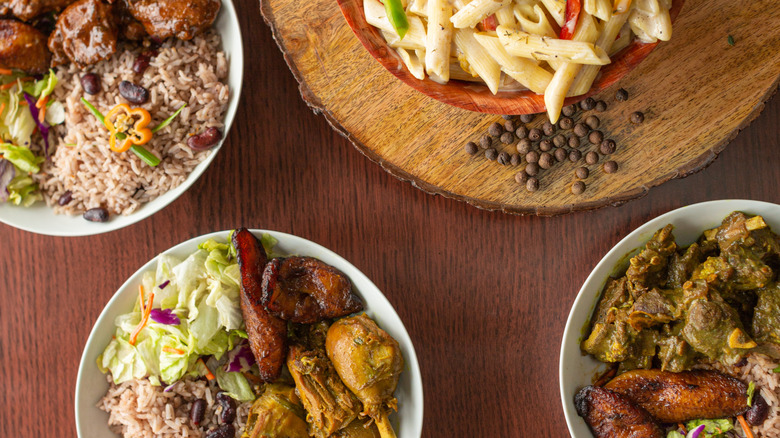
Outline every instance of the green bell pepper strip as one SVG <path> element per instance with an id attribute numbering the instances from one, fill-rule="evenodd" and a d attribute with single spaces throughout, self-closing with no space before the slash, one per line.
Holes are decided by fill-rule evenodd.
<path id="1" fill-rule="evenodd" d="M 409 23 L 401 1 L 402 0 L 384 0 L 385 9 L 389 20 L 391 24 L 400 38 L 403 39 L 409 29 Z"/>

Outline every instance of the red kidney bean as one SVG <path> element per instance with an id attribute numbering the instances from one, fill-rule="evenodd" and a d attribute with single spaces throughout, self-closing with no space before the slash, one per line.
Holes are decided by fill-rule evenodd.
<path id="1" fill-rule="evenodd" d="M 93 73 L 87 73 L 80 78 L 80 82 L 85 93 L 92 95 L 98 94 L 101 90 L 101 84 L 100 77 Z"/>
<path id="2" fill-rule="evenodd" d="M 204 418 L 206 407 L 206 401 L 203 399 L 197 399 L 192 404 L 189 417 L 193 425 L 197 426 L 201 423 Z"/>
<path id="3" fill-rule="evenodd" d="M 231 424 L 223 424 L 215 428 L 210 430 L 206 433 L 205 438 L 233 438 L 235 435 L 235 427 Z"/>
<path id="4" fill-rule="evenodd" d="M 754 426 L 757 426 L 763 423 L 766 419 L 769 413 L 769 407 L 767 403 L 761 395 L 757 393 L 753 398 L 752 405 L 749 410 L 745 412 L 744 416 L 748 423 Z"/>
<path id="5" fill-rule="evenodd" d="M 86 211 L 83 215 L 84 219 L 93 222 L 104 222 L 108 221 L 109 217 L 108 211 L 104 208 L 99 207 L 97 208 L 93 208 Z"/>
<path id="6" fill-rule="evenodd" d="M 67 191 L 62 194 L 58 200 L 58 205 L 63 206 L 69 204 L 72 200 L 72 193 L 71 191 Z"/>
<path id="7" fill-rule="evenodd" d="M 220 416 L 220 422 L 227 424 L 232 423 L 236 417 L 236 405 L 234 400 L 224 392 L 221 391 L 216 394 L 216 399 L 222 408 Z"/>
<path id="8" fill-rule="evenodd" d="M 139 74 L 143 74 L 148 67 L 150 63 L 152 57 L 156 56 L 158 53 L 156 50 L 152 49 L 151 50 L 147 50 L 139 54 L 133 64 L 132 69 L 135 73 Z"/>
<path id="9" fill-rule="evenodd" d="M 195 150 L 206 150 L 217 144 L 222 137 L 222 133 L 216 127 L 209 127 L 202 133 L 189 137 L 187 141 L 188 146 Z"/>
<path id="10" fill-rule="evenodd" d="M 121 96 L 130 102 L 134 104 L 143 104 L 149 100 L 149 91 L 143 87 L 128 81 L 122 81 L 119 85 L 119 91 Z"/>

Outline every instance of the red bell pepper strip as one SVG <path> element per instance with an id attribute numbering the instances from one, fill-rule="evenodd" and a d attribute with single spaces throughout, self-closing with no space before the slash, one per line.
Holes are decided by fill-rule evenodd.
<path id="1" fill-rule="evenodd" d="M 562 26 L 559 38 L 568 40 L 572 39 L 581 9 L 581 0 L 567 0 L 566 4 L 564 25 Z"/>
<path id="2" fill-rule="evenodd" d="M 485 18 L 481 23 L 484 32 L 485 31 L 495 31 L 498 25 L 497 19 L 495 14 L 491 14 L 491 15 Z"/>

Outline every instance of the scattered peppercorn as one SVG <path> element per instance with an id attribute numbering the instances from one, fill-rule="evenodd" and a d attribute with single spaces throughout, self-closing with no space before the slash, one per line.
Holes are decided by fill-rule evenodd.
<path id="1" fill-rule="evenodd" d="M 537 163 L 539 160 L 539 153 L 535 151 L 531 150 L 533 151 L 529 151 L 525 156 L 525 159 L 527 163 Z"/>
<path id="2" fill-rule="evenodd" d="M 617 101 L 627 101 L 629 96 L 627 91 L 623 88 L 621 88 L 617 90 L 615 97 Z"/>
<path id="3" fill-rule="evenodd" d="M 564 149 L 560 148 L 559 148 L 554 151 L 554 155 L 555 159 L 559 162 L 563 162 L 567 157 L 567 153 Z"/>
<path id="4" fill-rule="evenodd" d="M 567 142 L 566 138 L 563 134 L 558 134 L 552 140 L 555 147 L 560 148 L 565 146 Z"/>
<path id="5" fill-rule="evenodd" d="M 546 152 L 540 155 L 539 162 L 538 161 L 539 166 L 543 169 L 547 169 L 551 168 L 554 163 L 554 159 L 552 155 Z"/>
<path id="6" fill-rule="evenodd" d="M 584 179 L 588 178 L 589 174 L 589 172 L 588 168 L 584 167 L 578 167 L 575 171 L 575 173 L 576 177 L 580 179 Z"/>
<path id="7" fill-rule="evenodd" d="M 522 123 L 527 123 L 525 124 L 532 122 L 535 116 L 534 114 L 524 114 L 519 116 Z"/>
<path id="8" fill-rule="evenodd" d="M 539 188 L 539 182 L 537 178 L 533 177 L 532 177 L 528 179 L 526 183 L 526 187 L 527 191 L 532 192 L 536 192 Z"/>
<path id="9" fill-rule="evenodd" d="M 588 128 L 585 124 L 581 123 L 577 123 L 574 127 L 574 132 L 577 136 L 582 137 L 586 136 L 589 132 Z"/>
<path id="10" fill-rule="evenodd" d="M 525 168 L 525 172 L 531 177 L 536 176 L 539 172 L 540 168 L 538 164 L 536 163 L 528 163 Z"/>
<path id="11" fill-rule="evenodd" d="M 639 111 L 635 111 L 637 112 L 633 112 L 630 116 L 630 119 L 631 123 L 638 124 L 639 124 L 643 123 L 644 119 L 644 114 Z"/>
<path id="12" fill-rule="evenodd" d="M 479 140 L 479 144 L 481 148 L 486 149 L 490 147 L 492 142 L 489 136 L 485 135 L 482 135 Z"/>
<path id="13" fill-rule="evenodd" d="M 555 129 L 555 126 L 548 120 L 544 124 L 543 123 L 542 130 L 546 136 L 550 136 L 554 133 Z"/>
<path id="14" fill-rule="evenodd" d="M 585 191 L 586 187 L 585 183 L 582 181 L 577 181 L 572 184 L 571 188 L 571 192 L 576 195 L 582 194 Z"/>
<path id="15" fill-rule="evenodd" d="M 518 143 L 516 147 L 518 152 L 519 153 L 524 155 L 531 151 L 531 147 L 532 145 L 529 139 L 526 138 L 522 138 Z"/>
<path id="16" fill-rule="evenodd" d="M 607 139 L 603 141 L 602 142 L 599 149 L 602 154 L 606 155 L 614 153 L 616 150 L 616 144 L 614 140 L 610 139 Z"/>
<path id="17" fill-rule="evenodd" d="M 522 171 L 515 174 L 515 181 L 519 184 L 525 184 L 529 178 L 527 173 L 524 171 Z"/>
<path id="18" fill-rule="evenodd" d="M 592 110 L 595 106 L 596 103 L 594 99 L 590 97 L 588 97 L 580 102 L 580 108 L 584 110 Z"/>
<path id="19" fill-rule="evenodd" d="M 489 126 L 488 131 L 489 135 L 493 137 L 498 137 L 502 134 L 503 130 L 503 129 L 499 123 L 495 122 Z"/>
<path id="20" fill-rule="evenodd" d="M 545 139 L 540 142 L 539 147 L 540 150 L 545 152 L 550 151 L 553 147 L 552 141 L 548 139 Z"/>
<path id="21" fill-rule="evenodd" d="M 540 140 L 542 136 L 542 132 L 540 129 L 536 128 L 532 128 L 529 132 L 528 137 L 531 141 L 538 141 Z"/>
<path id="22" fill-rule="evenodd" d="M 594 115 L 590 115 L 585 119 L 585 123 L 589 128 L 594 129 L 594 130 L 599 128 L 600 124 L 600 119 Z"/>
<path id="23" fill-rule="evenodd" d="M 589 132 L 588 139 L 591 144 L 598 145 L 603 141 L 603 133 L 600 131 L 596 130 Z"/>
<path id="24" fill-rule="evenodd" d="M 468 154 L 472 155 L 476 154 L 478 150 L 478 146 L 474 142 L 470 141 L 465 145 L 465 149 Z"/>
<path id="25" fill-rule="evenodd" d="M 598 163 L 599 159 L 598 153 L 594 151 L 589 151 L 585 156 L 585 160 L 587 164 L 592 165 Z"/>
<path id="26" fill-rule="evenodd" d="M 511 154 L 510 160 L 510 164 L 513 166 L 516 166 L 520 164 L 521 160 L 520 155 L 518 154 Z"/>
<path id="27" fill-rule="evenodd" d="M 510 161 L 510 157 L 508 153 L 504 151 L 503 151 L 499 153 L 497 160 L 499 164 L 504 165 L 508 165 Z"/>
<path id="28" fill-rule="evenodd" d="M 529 132 L 528 128 L 524 125 L 520 125 L 515 131 L 515 135 L 520 139 L 523 139 L 527 137 Z"/>
<path id="29" fill-rule="evenodd" d="M 611 160 L 604 163 L 603 168 L 604 172 L 610 174 L 615 173 L 618 169 L 618 164 L 614 161 Z"/>
<path id="30" fill-rule="evenodd" d="M 574 163 L 578 161 L 582 158 L 582 153 L 578 150 L 573 150 L 569 152 L 569 160 Z"/>
<path id="31" fill-rule="evenodd" d="M 607 105 L 605 101 L 601 100 L 596 103 L 596 105 L 595 110 L 598 112 L 603 112 L 607 110 Z"/>
<path id="32" fill-rule="evenodd" d="M 515 122 L 514 121 L 510 119 L 511 120 L 506 120 L 504 124 L 504 129 L 509 132 L 512 132 L 516 130 Z"/>
<path id="33" fill-rule="evenodd" d="M 572 119 L 568 117 L 564 117 L 559 121 L 559 125 L 561 129 L 567 129 L 565 130 L 571 129 L 574 125 L 574 123 Z"/>
<path id="34" fill-rule="evenodd" d="M 575 135 L 571 135 L 568 139 L 568 146 L 575 149 L 580 147 L 580 138 Z"/>
<path id="35" fill-rule="evenodd" d="M 515 138 L 513 133 L 509 132 L 504 132 L 500 137 L 500 141 L 504 144 L 511 144 L 514 140 Z"/>
<path id="36" fill-rule="evenodd" d="M 562 108 L 562 114 L 567 117 L 569 117 L 573 116 L 576 112 L 576 106 L 574 105 L 569 105 Z"/>
<path id="37" fill-rule="evenodd" d="M 485 150 L 485 157 L 489 160 L 496 160 L 498 153 L 495 148 L 489 148 Z"/>

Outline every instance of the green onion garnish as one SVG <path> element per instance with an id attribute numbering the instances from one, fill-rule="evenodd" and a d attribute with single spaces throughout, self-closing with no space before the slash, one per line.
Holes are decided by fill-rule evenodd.
<path id="1" fill-rule="evenodd" d="M 132 145 L 130 148 L 131 151 L 136 154 L 139 158 L 150 166 L 155 167 L 160 163 L 160 159 L 143 147 L 138 145 Z"/>
<path id="2" fill-rule="evenodd" d="M 748 386 L 747 393 L 747 405 L 752 408 L 752 403 L 754 395 L 754 393 L 756 388 L 754 382 L 750 381 Z"/>
<path id="3" fill-rule="evenodd" d="M 87 109 L 103 124 L 105 123 L 103 114 L 99 111 L 88 101 L 83 97 L 82 96 L 81 100 Z"/>
<path id="4" fill-rule="evenodd" d="M 169 125 L 179 114 L 186 106 L 186 102 L 175 112 L 169 117 L 154 128 L 153 127 L 152 132 L 153 134 Z"/>

